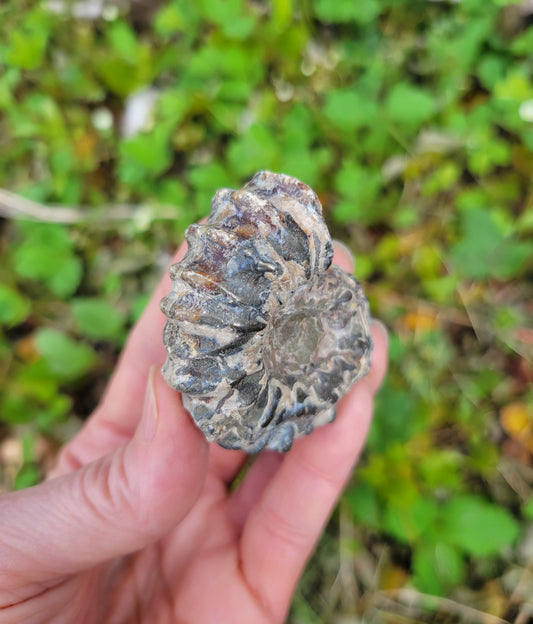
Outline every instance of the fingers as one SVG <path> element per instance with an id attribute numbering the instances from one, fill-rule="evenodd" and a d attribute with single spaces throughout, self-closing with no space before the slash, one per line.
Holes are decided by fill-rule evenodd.
<path id="1" fill-rule="evenodd" d="M 139 420 L 143 403 L 143 396 L 149 369 L 154 365 L 160 366 L 164 361 L 166 355 L 162 340 L 162 335 L 165 318 L 159 307 L 160 300 L 171 289 L 171 281 L 167 271 L 162 279 L 139 320 L 131 332 L 114 374 L 109 384 L 101 404 L 78 434 L 63 449 L 59 456 L 56 468 L 52 474 L 56 476 L 76 469 L 114 450 L 132 437 Z M 180 246 L 172 262 L 177 262 L 185 256 L 186 244 Z"/>
<path id="2" fill-rule="evenodd" d="M 342 243 L 338 241 L 334 240 L 333 245 L 334 250 L 333 263 L 339 266 L 347 272 L 352 273 L 354 266 L 354 261 L 353 256 L 349 249 Z"/>
<path id="3" fill-rule="evenodd" d="M 147 374 L 150 366 L 163 364 L 166 355 L 162 340 L 162 333 L 165 322 L 165 318 L 159 308 L 159 302 L 171 287 L 170 277 L 166 272 L 140 319 L 132 331 L 101 404 L 78 434 L 66 444 L 59 455 L 57 464 L 50 476 L 58 476 L 77 469 L 114 450 L 131 438 L 139 420 Z M 216 445 L 212 445 L 210 469 L 227 483 L 233 480 L 245 461 L 246 456 L 241 452 L 222 449 Z M 348 248 L 334 240 L 334 262 L 349 272 L 353 271 L 353 259 Z M 172 262 L 178 262 L 184 257 L 187 247 L 185 243 L 180 246 Z"/>
<path id="4" fill-rule="evenodd" d="M 114 452 L 70 474 L 50 480 L 38 486 L 0 497 L 0 587 L 7 592 L 17 588 L 18 581 L 28 586 L 82 570 L 117 556 L 137 550 L 166 534 L 186 515 L 195 502 L 202 488 L 208 464 L 208 446 L 199 430 L 195 427 L 183 409 L 178 395 L 168 387 L 158 372 L 151 371 L 141 420 L 131 441 Z"/>
<path id="5" fill-rule="evenodd" d="M 243 451 L 237 450 L 228 450 L 221 447 L 215 443 L 210 444 L 210 452 L 209 471 L 218 477 L 226 484 L 230 484 L 235 478 L 245 462 L 248 456 Z"/>
<path id="6" fill-rule="evenodd" d="M 268 451 L 263 451 L 255 460 L 248 471 L 244 479 L 229 501 L 229 512 L 237 533 L 241 532 L 246 522 L 250 511 L 261 497 L 264 491 L 278 470 L 284 458 L 284 454 Z"/>
<path id="7" fill-rule="evenodd" d="M 374 342 L 373 360 L 371 373 L 355 385 L 339 403 L 337 420 L 333 423 L 315 430 L 310 436 L 296 440 L 292 450 L 284 457 L 271 481 L 266 485 L 257 472 L 251 474 L 253 487 L 248 487 L 245 481 L 235 503 L 241 508 L 233 511 L 236 517 L 243 517 L 253 504 L 242 533 L 241 550 L 243 572 L 255 595 L 260 596 L 275 621 L 282 621 L 299 575 L 321 532 L 362 448 L 371 419 L 373 404 L 373 396 L 383 379 L 386 369 L 387 336 L 381 324 L 373 324 L 372 331 Z M 268 478 L 272 470 L 272 460 L 266 459 L 263 466 Z"/>

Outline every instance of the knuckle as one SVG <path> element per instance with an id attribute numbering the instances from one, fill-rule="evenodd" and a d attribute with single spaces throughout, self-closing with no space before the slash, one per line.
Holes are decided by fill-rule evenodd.
<path id="1" fill-rule="evenodd" d="M 113 456 L 109 456 L 91 464 L 81 473 L 81 477 L 78 482 L 79 494 L 84 506 L 89 509 L 91 514 L 106 524 L 118 525 L 125 529 L 139 527 L 141 523 L 141 515 L 138 492 L 128 473 L 124 456 L 124 450 L 120 449 Z"/>
<path id="2" fill-rule="evenodd" d="M 306 531 L 293 520 L 286 517 L 271 505 L 263 508 L 259 517 L 265 532 L 269 537 L 269 541 L 271 539 L 286 546 L 292 550 L 300 550 L 309 543 L 311 537 L 308 531 Z"/>

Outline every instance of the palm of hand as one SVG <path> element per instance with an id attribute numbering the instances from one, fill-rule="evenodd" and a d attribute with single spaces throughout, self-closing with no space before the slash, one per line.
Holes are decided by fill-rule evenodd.
<path id="1" fill-rule="evenodd" d="M 50 589 L 50 594 L 60 591 L 59 601 L 54 595 L 42 596 L 38 599 L 50 600 L 59 605 L 59 610 L 50 621 L 65 617 L 65 603 L 75 613 L 91 614 L 88 619 L 99 622 L 145 622 L 149 623 L 182 622 L 253 622 L 257 624 L 282 621 L 286 604 L 276 605 L 276 613 L 270 613 L 250 586 L 241 568 L 239 531 L 232 513 L 226 484 L 218 475 L 208 474 L 203 492 L 184 522 L 159 541 L 138 552 L 70 578 L 67 585 Z M 105 587 L 100 596 L 95 599 L 94 586 Z"/>
<path id="2" fill-rule="evenodd" d="M 235 490 L 230 488 L 247 459 L 243 453 L 209 445 L 183 409 L 178 394 L 168 388 L 153 364 L 162 362 L 164 352 L 160 338 L 164 320 L 158 309 L 158 301 L 169 289 L 169 278 L 165 277 L 132 334 L 101 405 L 77 436 L 64 447 L 51 479 L 33 488 L 0 496 L 0 624 L 81 621 L 118 624 L 127 622 L 216 624 L 283 622 L 298 577 L 359 455 L 371 417 L 373 397 L 384 376 L 386 365 L 386 334 L 378 327 L 373 327 L 374 349 L 372 371 L 339 402 L 337 421 L 297 440 L 286 455 L 264 452 L 257 457 Z M 349 271 L 350 260 L 341 250 L 334 260 Z"/>

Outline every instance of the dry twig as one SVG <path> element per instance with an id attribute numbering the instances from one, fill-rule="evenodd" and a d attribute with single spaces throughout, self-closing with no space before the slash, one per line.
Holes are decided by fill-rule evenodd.
<path id="1" fill-rule="evenodd" d="M 435 611 L 439 610 L 451 614 L 459 616 L 469 623 L 478 622 L 485 624 L 509 624 L 508 620 L 505 620 L 497 616 L 479 610 L 473 607 L 459 603 L 451 599 L 422 593 L 413 589 L 405 588 L 400 589 L 382 590 L 377 593 L 378 597 L 382 596 L 388 603 L 391 598 L 397 603 L 402 604 L 408 608 L 414 607 L 418 610 L 428 610 Z"/>
<path id="2" fill-rule="evenodd" d="M 148 204 L 135 205 L 121 204 L 104 206 L 98 209 L 77 207 L 48 206 L 23 197 L 6 189 L 0 189 L 0 217 L 23 220 L 64 224 L 93 223 L 104 224 L 137 219 L 151 210 Z M 157 219 L 175 219 L 177 211 L 176 207 L 164 206 L 158 207 Z"/>

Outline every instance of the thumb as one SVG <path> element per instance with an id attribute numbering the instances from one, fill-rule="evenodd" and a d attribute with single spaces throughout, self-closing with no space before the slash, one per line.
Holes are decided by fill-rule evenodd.
<path id="1" fill-rule="evenodd" d="M 41 581 L 82 570 L 115 557 L 140 549 L 166 534 L 188 513 L 200 494 L 206 473 L 208 460 L 208 445 L 183 408 L 178 394 L 167 386 L 159 373 L 152 369 L 149 376 L 142 418 L 132 439 L 114 452 L 74 472 L 48 481 L 34 487 L 0 496 L 0 587 L 4 588 L 33 581 Z"/>

